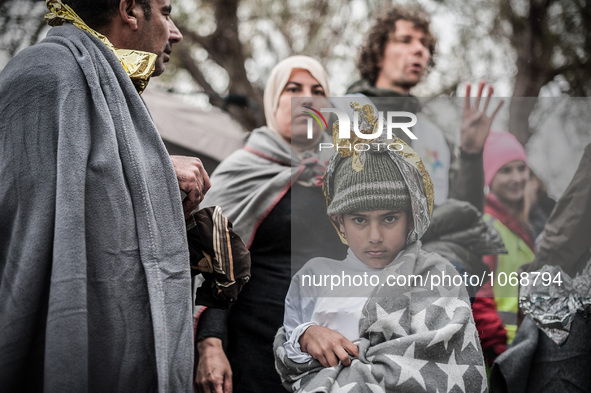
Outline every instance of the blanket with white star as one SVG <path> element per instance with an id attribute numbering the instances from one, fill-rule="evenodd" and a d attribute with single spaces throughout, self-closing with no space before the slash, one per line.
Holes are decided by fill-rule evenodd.
<path id="1" fill-rule="evenodd" d="M 422 251 L 419 241 L 407 247 L 403 254 L 383 270 L 382 277 L 402 275 L 423 277 L 423 285 L 392 286 L 388 285 L 378 285 L 366 303 L 360 323 L 359 358 L 354 358 L 350 366 L 346 367 L 341 364 L 326 369 L 315 359 L 305 363 L 295 363 L 287 357 L 284 347 L 285 335 L 283 328 L 278 331 L 274 344 L 276 366 L 284 386 L 288 391 L 304 393 L 313 392 L 366 392 L 371 393 L 394 392 L 445 392 L 449 393 L 466 392 L 487 392 L 486 374 L 482 353 L 472 315 L 467 293 L 463 285 L 454 285 L 451 280 L 437 287 L 431 287 L 431 275 L 457 277 L 457 273 L 449 262 L 438 255 Z"/>

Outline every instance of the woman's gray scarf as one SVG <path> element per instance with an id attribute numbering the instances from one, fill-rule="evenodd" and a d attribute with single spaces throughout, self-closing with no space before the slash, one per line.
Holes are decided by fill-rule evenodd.
<path id="1" fill-rule="evenodd" d="M 216 205 L 221 207 L 225 216 L 232 221 L 235 232 L 240 235 L 247 247 L 252 244 L 256 230 L 260 224 L 289 190 L 293 182 L 304 180 L 319 186 L 329 154 L 306 154 L 301 158 L 293 151 L 292 147 L 275 132 L 267 127 L 262 127 L 253 131 L 244 148 L 232 154 L 217 167 L 211 178 L 212 187 L 201 204 L 202 207 Z M 327 133 L 322 140 L 331 140 Z"/>

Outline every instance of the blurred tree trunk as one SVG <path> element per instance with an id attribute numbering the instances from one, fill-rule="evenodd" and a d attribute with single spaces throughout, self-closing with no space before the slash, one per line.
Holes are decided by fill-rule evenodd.
<path id="1" fill-rule="evenodd" d="M 511 0 L 499 0 L 499 22 L 508 22 L 512 30 L 507 37 L 516 54 L 516 72 L 512 99 L 510 107 L 509 129 L 523 145 L 528 141 L 532 134 L 529 118 L 536 104 L 536 100 L 532 98 L 521 99 L 521 97 L 538 97 L 542 87 L 553 81 L 557 75 L 562 75 L 569 83 L 571 89 L 569 93 L 584 96 L 588 95 L 591 79 L 589 59 L 591 52 L 591 5 L 585 0 L 568 0 L 560 2 L 553 0 L 527 0 L 527 13 L 520 15 Z M 579 36 L 585 41 L 585 46 L 577 48 L 581 39 L 569 39 L 569 35 Z M 566 31 L 557 30 L 556 27 L 564 27 Z"/>
<path id="2" fill-rule="evenodd" d="M 285 57 L 296 54 L 310 55 L 325 65 L 348 56 L 351 66 L 356 47 L 347 52 L 343 47 L 351 46 L 349 37 L 359 36 L 360 27 L 368 24 L 367 19 L 357 15 L 353 19 L 354 5 L 346 0 L 304 0 L 296 2 L 271 0 L 193 0 L 201 17 L 184 12 L 181 18 L 175 18 L 175 22 L 185 37 L 183 42 L 174 53 L 183 69 L 187 71 L 194 81 L 208 97 L 211 104 L 227 111 L 248 130 L 265 124 L 262 86 L 270 70 L 269 64 L 275 64 Z M 213 79 L 211 69 L 214 63 L 215 72 L 226 72 L 229 85 L 222 91 Z M 365 5 L 369 12 L 379 6 L 379 0 L 368 0 Z M 212 18 L 215 24 L 206 34 L 200 33 L 200 19 L 202 24 L 211 27 Z M 247 74 L 246 64 L 256 64 L 255 77 Z M 348 78 L 355 72 L 352 66 L 343 78 Z M 341 49 L 336 55 L 335 47 Z M 200 49 L 207 52 L 205 57 Z M 341 67 L 337 72 L 343 72 Z"/>
<path id="3" fill-rule="evenodd" d="M 215 31 L 209 35 L 203 36 L 192 30 L 187 23 L 177 22 L 178 27 L 188 42 L 180 49 L 179 53 L 182 66 L 188 71 L 196 83 L 200 85 L 209 97 L 211 104 L 226 110 L 249 131 L 264 124 L 264 119 L 261 115 L 263 106 L 262 91 L 254 88 L 247 76 L 245 65 L 246 60 L 242 44 L 238 32 L 239 23 L 237 15 L 239 0 L 215 0 L 211 2 L 213 7 L 216 24 Z M 212 88 L 192 57 L 190 43 L 196 43 L 206 50 L 210 58 L 227 72 L 229 79 L 228 94 L 224 99 Z"/>
<path id="4" fill-rule="evenodd" d="M 513 32 L 509 39 L 517 54 L 516 64 L 517 70 L 514 86 L 513 96 L 518 98 L 511 101 L 510 108 L 509 129 L 524 146 L 533 133 L 529 124 L 529 117 L 535 106 L 536 100 L 530 98 L 520 99 L 522 97 L 538 97 L 541 88 L 554 78 L 554 69 L 551 62 L 554 51 L 552 34 L 548 29 L 548 7 L 552 1 L 529 0 L 529 13 L 522 17 L 517 15 L 512 8 L 510 0 L 502 0 L 500 6 L 500 17 L 510 22 Z"/>

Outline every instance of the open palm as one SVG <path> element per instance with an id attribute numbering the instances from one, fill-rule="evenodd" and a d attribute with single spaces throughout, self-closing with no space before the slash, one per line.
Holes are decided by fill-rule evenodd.
<path id="1" fill-rule="evenodd" d="M 485 87 L 485 82 L 481 81 L 478 87 L 478 93 L 473 106 L 471 104 L 470 94 L 471 92 L 471 84 L 467 83 L 465 102 L 461 130 L 461 149 L 466 153 L 474 154 L 482 152 L 486 140 L 490 131 L 490 127 L 495 117 L 505 101 L 500 102 L 489 117 L 487 111 L 494 89 L 492 85 L 488 86 L 488 93 L 483 107 L 481 111 L 480 108 L 482 94 Z"/>

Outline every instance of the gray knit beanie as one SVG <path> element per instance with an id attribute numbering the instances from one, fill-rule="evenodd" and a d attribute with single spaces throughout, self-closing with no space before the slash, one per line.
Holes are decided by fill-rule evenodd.
<path id="1" fill-rule="evenodd" d="M 333 183 L 334 195 L 327 209 L 328 215 L 378 210 L 392 210 L 411 211 L 411 203 L 409 191 L 402 175 L 395 162 L 387 153 L 373 152 L 367 152 L 363 170 L 357 172 L 352 169 L 352 156 L 342 160 L 335 170 Z"/>

